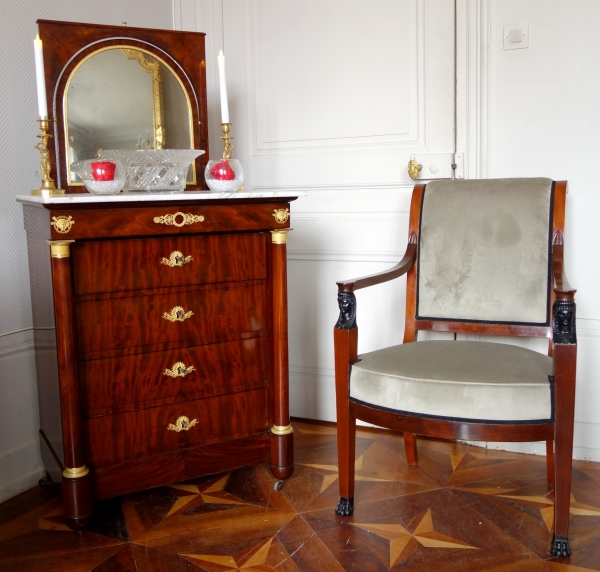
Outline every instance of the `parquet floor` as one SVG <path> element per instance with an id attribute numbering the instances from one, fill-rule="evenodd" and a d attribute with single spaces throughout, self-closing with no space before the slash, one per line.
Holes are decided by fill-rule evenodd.
<path id="1" fill-rule="evenodd" d="M 406 463 L 401 435 L 360 429 L 357 440 L 355 513 L 347 519 L 333 514 L 338 499 L 335 427 L 329 425 L 294 421 L 296 471 L 280 493 L 273 489 L 274 480 L 266 466 L 258 465 L 207 478 L 197 479 L 98 503 L 91 530 L 81 535 L 65 529 L 59 497 L 36 488 L 0 505 L 0 571 L 57 571 L 220 572 L 241 571 L 366 572 L 399 569 L 410 571 L 457 571 L 575 572 L 600 571 L 600 464 L 575 462 L 569 536 L 573 555 L 570 559 L 549 559 L 553 505 L 546 481 L 545 458 L 484 449 L 440 441 L 419 439 L 419 465 L 415 469 Z"/>

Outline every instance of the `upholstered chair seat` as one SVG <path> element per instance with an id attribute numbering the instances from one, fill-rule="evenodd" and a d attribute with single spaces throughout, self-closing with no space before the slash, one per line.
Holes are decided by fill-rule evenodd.
<path id="1" fill-rule="evenodd" d="M 552 358 L 533 351 L 508 344 L 477 341 L 421 341 L 387 348 L 358 356 L 360 360 L 352 366 L 350 378 L 350 399 L 383 410 L 429 418 L 489 423 L 498 422 L 545 422 L 553 420 Z"/>

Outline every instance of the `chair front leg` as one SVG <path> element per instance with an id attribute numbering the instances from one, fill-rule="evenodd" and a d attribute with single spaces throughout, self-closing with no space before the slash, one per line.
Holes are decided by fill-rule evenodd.
<path id="1" fill-rule="evenodd" d="M 548 489 L 550 490 L 554 489 L 555 484 L 554 473 L 554 440 L 547 440 L 546 443 L 546 457 L 547 471 Z"/>
<path id="2" fill-rule="evenodd" d="M 557 300 L 554 306 L 554 330 L 555 398 L 556 407 L 555 432 L 555 518 L 554 537 L 551 550 L 551 555 L 565 558 L 571 555 L 568 537 L 572 468 L 575 391 L 576 361 L 577 350 L 575 330 L 575 302 L 568 300 Z M 565 315 L 568 315 L 568 328 L 565 327 Z"/>
<path id="3" fill-rule="evenodd" d="M 353 513 L 354 503 L 354 486 L 356 419 L 351 410 L 349 398 L 349 386 L 351 365 L 357 360 L 357 344 L 358 330 L 355 319 L 356 303 L 354 293 L 342 292 L 337 295 L 340 308 L 340 317 L 334 329 L 335 371 L 338 455 L 339 485 L 340 499 L 335 511 L 339 516 L 349 516 Z"/>

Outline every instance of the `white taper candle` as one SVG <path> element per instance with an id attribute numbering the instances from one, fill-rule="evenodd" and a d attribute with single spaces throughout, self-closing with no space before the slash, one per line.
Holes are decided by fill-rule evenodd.
<path id="1" fill-rule="evenodd" d="M 35 64 L 36 74 L 38 105 L 39 115 L 41 119 L 47 119 L 48 117 L 45 81 L 42 42 L 37 34 L 34 43 Z"/>
<path id="2" fill-rule="evenodd" d="M 221 49 L 218 56 L 219 79 L 220 89 L 221 111 L 222 123 L 229 123 L 229 114 L 227 92 L 225 70 L 225 58 Z"/>

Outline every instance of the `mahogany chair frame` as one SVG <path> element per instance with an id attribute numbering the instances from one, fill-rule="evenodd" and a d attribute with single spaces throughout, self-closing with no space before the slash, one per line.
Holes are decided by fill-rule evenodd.
<path id="1" fill-rule="evenodd" d="M 416 435 L 447 439 L 504 442 L 546 441 L 549 487 L 555 487 L 555 523 L 551 552 L 553 556 L 569 557 L 570 553 L 568 534 L 572 463 L 577 344 L 576 339 L 574 289 L 570 287 L 565 276 L 563 258 L 563 243 L 567 181 L 554 182 L 552 266 L 553 278 L 551 323 L 546 326 L 537 326 L 424 320 L 416 319 L 418 238 L 421 206 L 425 184 L 416 184 L 412 196 L 409 223 L 409 238 L 404 257 L 395 267 L 383 272 L 337 283 L 340 315 L 334 329 L 335 366 L 340 501 L 335 512 L 342 517 L 353 513 L 356 419 L 403 433 L 408 464 L 417 464 Z M 545 337 L 549 339 L 549 355 L 553 357 L 555 389 L 555 417 L 554 422 L 523 424 L 489 424 L 437 420 L 385 411 L 352 401 L 349 394 L 349 383 L 352 364 L 357 361 L 358 329 L 356 322 L 356 304 L 355 291 L 398 278 L 407 274 L 405 327 L 403 343 L 417 342 L 418 330 L 456 333 L 532 337 Z"/>

